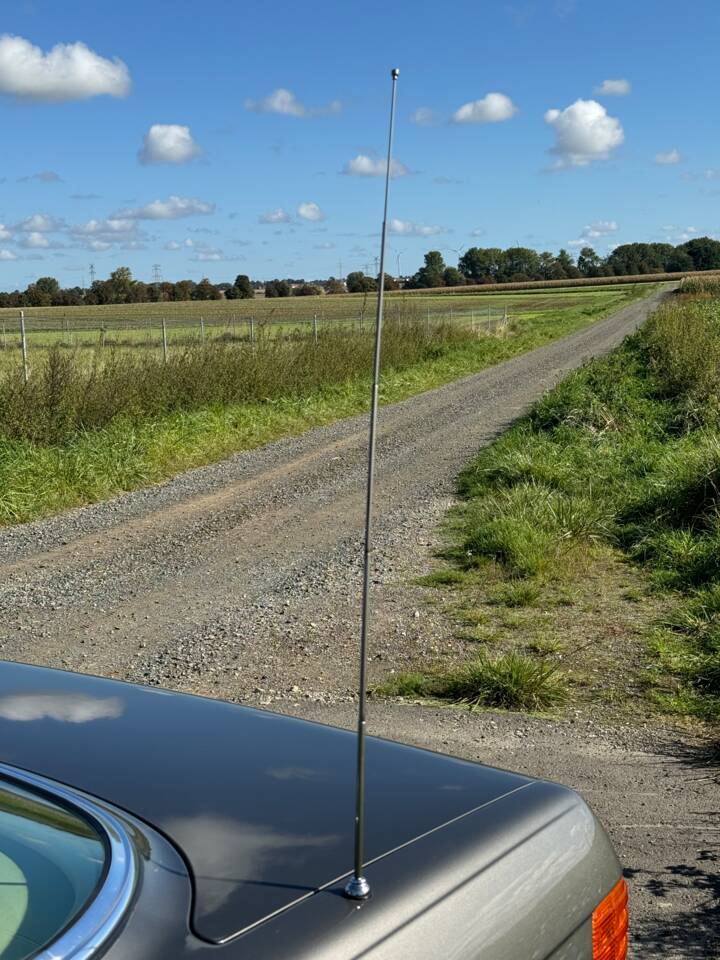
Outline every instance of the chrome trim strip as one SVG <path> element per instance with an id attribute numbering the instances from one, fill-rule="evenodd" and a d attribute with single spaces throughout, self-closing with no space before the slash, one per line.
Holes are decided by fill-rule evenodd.
<path id="1" fill-rule="evenodd" d="M 134 895 L 138 874 L 138 861 L 136 849 L 125 825 L 108 810 L 68 787 L 43 777 L 0 762 L 0 776 L 35 788 L 79 810 L 95 824 L 105 836 L 109 850 L 109 860 L 104 881 L 94 897 L 72 925 L 58 938 L 36 956 L 34 960 L 87 960 L 94 956 L 123 919 Z"/>

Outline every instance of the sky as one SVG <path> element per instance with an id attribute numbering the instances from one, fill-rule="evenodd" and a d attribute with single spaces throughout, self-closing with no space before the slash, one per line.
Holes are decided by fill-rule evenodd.
<path id="1" fill-rule="evenodd" d="M 222 0 L 203 1 L 3 0 L 0 30 L 0 289 L 23 288 L 39 276 L 54 275 L 64 285 L 88 285 L 91 263 L 98 279 L 122 264 L 138 279 L 212 279 L 343 276 L 352 270 L 375 270 L 381 224 L 391 67 L 399 67 L 397 124 L 390 196 L 388 273 L 413 273 L 428 249 L 440 249 L 449 264 L 471 245 L 577 251 L 587 243 L 604 255 L 617 244 L 636 241 L 682 242 L 697 235 L 720 236 L 720 155 L 717 120 L 720 85 L 714 64 L 720 19 L 718 0 L 693 0 L 689 22 L 670 0 L 530 0 L 400 4 L 327 2 L 244 4 Z"/>

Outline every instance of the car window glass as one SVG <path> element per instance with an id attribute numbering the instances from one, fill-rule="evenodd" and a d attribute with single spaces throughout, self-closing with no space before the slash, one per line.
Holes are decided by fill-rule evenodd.
<path id="1" fill-rule="evenodd" d="M 103 838 L 86 819 L 62 806 L 7 782 L 0 781 L 0 960 L 25 960 L 50 943 L 77 918 L 94 895 L 104 876 L 106 856 Z"/>

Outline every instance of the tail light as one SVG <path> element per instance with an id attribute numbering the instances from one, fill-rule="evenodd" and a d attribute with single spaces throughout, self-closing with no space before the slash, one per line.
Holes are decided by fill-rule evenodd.
<path id="1" fill-rule="evenodd" d="M 628 941 L 628 895 L 626 881 L 622 877 L 615 886 L 593 912 L 592 919 L 593 960 L 626 960 Z"/>

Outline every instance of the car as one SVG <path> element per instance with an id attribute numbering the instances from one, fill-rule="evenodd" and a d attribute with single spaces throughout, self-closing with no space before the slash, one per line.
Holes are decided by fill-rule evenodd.
<path id="1" fill-rule="evenodd" d="M 222 701 L 5 661 L 0 666 L 0 950 L 1 960 L 107 958 L 111 960 L 347 960 L 351 958 L 433 960 L 621 960 L 627 947 L 627 892 L 618 861 L 604 830 L 583 800 L 564 786 L 368 736 L 364 872 L 373 892 L 365 901 L 349 900 L 344 891 L 353 863 L 355 735 L 343 730 Z"/>

